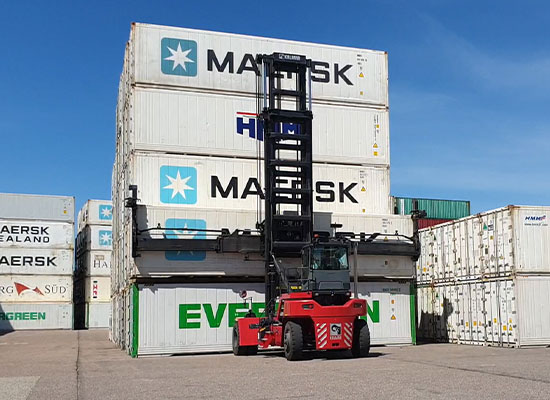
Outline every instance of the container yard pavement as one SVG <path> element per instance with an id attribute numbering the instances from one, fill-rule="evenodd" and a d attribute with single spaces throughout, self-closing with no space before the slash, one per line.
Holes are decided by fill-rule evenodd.
<path id="1" fill-rule="evenodd" d="M 90 331 L 20 331 L 0 335 L 0 399 L 99 399 L 232 398 L 246 399 L 291 398 L 422 398 L 469 399 L 548 398 L 550 391 L 550 348 L 518 349 L 431 344 L 405 347 L 376 347 L 372 349 L 372 356 L 365 359 L 353 359 L 346 353 L 333 354 L 330 358 L 309 359 L 299 362 L 289 362 L 277 351 L 250 357 L 236 357 L 230 354 L 144 358 L 132 359 L 109 342 L 105 330 Z"/>

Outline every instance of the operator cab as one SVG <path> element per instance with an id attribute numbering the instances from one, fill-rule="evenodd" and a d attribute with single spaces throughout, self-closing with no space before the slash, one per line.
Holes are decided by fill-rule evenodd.
<path id="1" fill-rule="evenodd" d="M 287 277 L 291 291 L 309 292 L 313 292 L 314 299 L 323 305 L 338 305 L 343 304 L 351 297 L 350 288 L 349 243 L 341 240 L 329 239 L 323 240 L 316 240 L 310 245 L 304 247 L 301 252 L 302 261 L 300 268 L 295 268 L 287 269 Z"/>

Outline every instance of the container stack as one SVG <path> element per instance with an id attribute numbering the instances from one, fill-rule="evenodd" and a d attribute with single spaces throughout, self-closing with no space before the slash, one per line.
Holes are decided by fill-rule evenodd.
<path id="1" fill-rule="evenodd" d="M 418 335 L 426 339 L 464 344 L 504 346 L 514 347 L 550 344 L 550 231 L 548 220 L 550 207 L 510 206 L 479 214 L 420 231 L 422 254 L 417 264 Z"/>
<path id="2" fill-rule="evenodd" d="M 72 286 L 72 274 L 74 262 L 74 198 L 62 196 L 45 196 L 18 194 L 2 194 L 0 196 L 0 331 L 31 329 L 69 329 L 73 327 Z"/>
<path id="3" fill-rule="evenodd" d="M 148 252 L 132 258 L 130 210 L 124 207 L 130 185 L 137 185 L 139 203 L 138 222 L 140 229 L 162 227 L 175 228 L 163 233 L 170 237 L 205 237 L 199 229 L 254 229 L 263 218 L 263 164 L 259 159 L 263 154 L 263 133 L 256 106 L 256 53 L 284 52 L 304 55 L 313 60 L 313 161 L 315 226 L 341 223 L 344 231 L 413 234 L 410 216 L 392 215 L 389 170 L 389 130 L 387 54 L 383 52 L 134 23 L 126 50 L 117 104 L 117 142 L 113 178 L 113 266 L 112 275 L 113 305 L 111 340 L 134 355 L 229 350 L 231 346 L 231 329 L 235 320 L 246 308 L 237 295 L 244 288 L 262 305 L 263 299 L 264 264 L 261 258 L 244 260 L 242 256 L 199 252 Z M 360 275 L 363 280 L 361 292 L 369 301 L 369 322 L 374 343 L 410 343 L 415 340 L 412 321 L 410 283 L 414 276 L 414 266 L 409 257 L 379 257 L 360 259 Z M 281 133 L 298 134 L 297 127 L 283 125 Z"/>
<path id="4" fill-rule="evenodd" d="M 111 290 L 111 262 L 112 240 L 112 202 L 107 200 L 88 200 L 78 214 L 78 232 L 76 250 L 76 267 L 74 275 L 75 329 L 104 328 L 109 327 L 111 312 L 110 298 Z"/>
<path id="5" fill-rule="evenodd" d="M 393 197 L 393 204 L 394 214 L 403 215 L 410 215 L 412 210 L 416 207 L 420 210 L 426 211 L 426 217 L 418 220 L 418 228 L 422 229 L 465 217 L 470 215 L 470 202 L 461 200 L 448 200 L 420 198 L 402 197 Z"/>

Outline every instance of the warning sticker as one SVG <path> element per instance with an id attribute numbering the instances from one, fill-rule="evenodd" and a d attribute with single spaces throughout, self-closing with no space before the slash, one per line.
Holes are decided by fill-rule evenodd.
<path id="1" fill-rule="evenodd" d="M 333 340 L 339 340 L 341 339 L 342 329 L 341 323 L 331 323 L 330 326 L 330 339 Z"/>

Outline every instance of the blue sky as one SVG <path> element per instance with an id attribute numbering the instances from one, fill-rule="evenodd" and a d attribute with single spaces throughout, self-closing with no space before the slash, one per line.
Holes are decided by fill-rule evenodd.
<path id="1" fill-rule="evenodd" d="M 550 28 L 548 22 L 550 3 L 530 1 L 517 2 L 365 0 L 360 2 L 266 2 L 108 1 L 4 2 L 0 7 L 0 47 L 3 51 L 0 66 L 0 136 L 2 140 L 0 192 L 11 192 L 75 195 L 79 208 L 87 198 L 110 198 L 111 172 L 114 154 L 115 111 L 118 81 L 122 65 L 124 47 L 133 21 L 385 50 L 389 52 L 392 194 L 406 196 L 467 199 L 472 201 L 472 211 L 477 212 L 510 204 L 550 204 L 550 188 L 548 184 L 550 148 Z M 279 4 L 269 11 L 268 4 Z"/>

